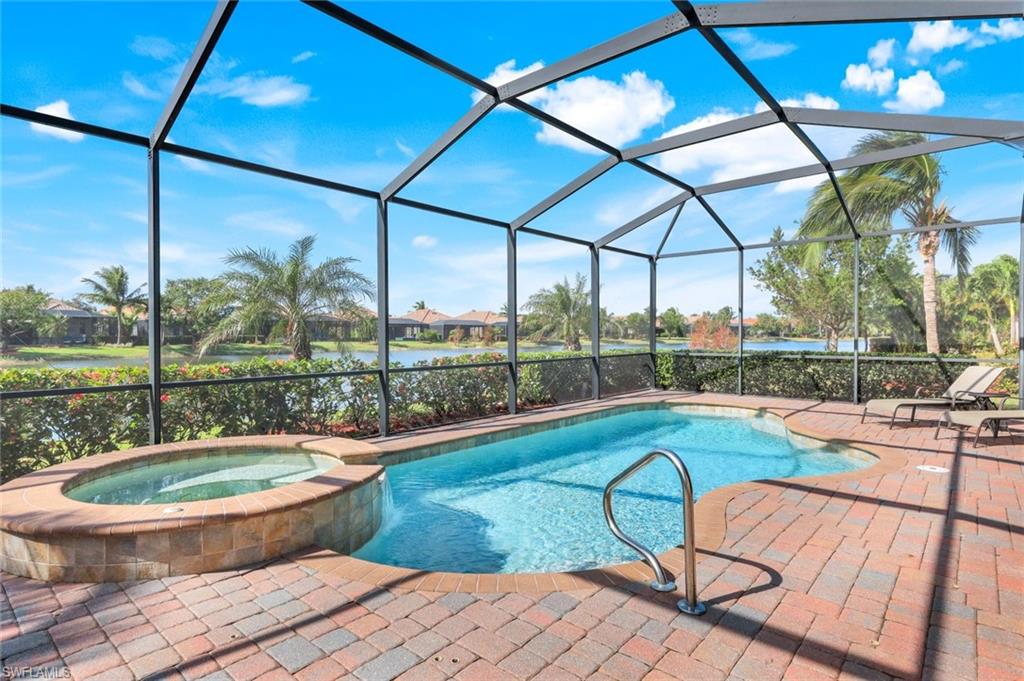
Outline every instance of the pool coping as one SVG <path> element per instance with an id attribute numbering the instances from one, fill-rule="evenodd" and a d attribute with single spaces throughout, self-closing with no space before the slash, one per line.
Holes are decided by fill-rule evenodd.
<path id="1" fill-rule="evenodd" d="M 64 536 L 108 536 L 131 535 L 221 524 L 313 504 L 343 490 L 357 487 L 377 477 L 381 467 L 375 462 L 380 450 L 364 441 L 308 435 L 260 435 L 166 443 L 98 454 L 49 467 L 11 480 L 0 486 L 0 531 L 35 537 Z M 212 449 L 248 449 L 265 447 L 298 449 L 338 458 L 339 464 L 313 477 L 270 490 L 200 501 L 156 504 L 96 504 L 78 501 L 66 496 L 65 490 L 106 474 L 176 459 L 191 452 L 205 452 Z M 182 510 L 165 514 L 165 509 L 174 507 Z"/>
<path id="2" fill-rule="evenodd" d="M 504 415 L 490 420 L 446 426 L 369 441 L 381 450 L 381 459 L 393 458 L 405 451 L 427 447 L 455 450 L 470 446 L 459 442 L 480 437 L 515 437 L 522 428 L 566 420 L 573 420 L 628 406 L 664 404 L 694 407 L 695 411 L 725 415 L 756 415 L 773 417 L 785 427 L 788 435 L 808 439 L 817 444 L 837 446 L 866 453 L 877 459 L 872 465 L 851 471 L 823 475 L 741 482 L 714 489 L 701 497 L 695 504 L 695 539 L 698 563 L 718 550 L 725 540 L 728 522 L 727 509 L 731 501 L 742 494 L 789 482 L 826 489 L 840 483 L 880 476 L 906 467 L 908 459 L 898 448 L 841 439 L 807 425 L 790 422 L 790 418 L 801 411 L 801 407 L 739 405 L 731 402 L 728 395 L 655 391 L 646 392 L 594 402 L 580 403 L 513 415 Z M 431 571 L 393 566 L 368 561 L 320 547 L 312 547 L 292 555 L 293 560 L 322 574 L 372 585 L 416 591 L 477 593 L 554 592 L 584 590 L 649 582 L 652 576 L 650 568 L 640 560 L 577 571 L 521 573 L 462 573 Z M 678 585 L 681 589 L 685 552 L 678 546 L 658 555 L 664 567 L 679 577 Z"/>

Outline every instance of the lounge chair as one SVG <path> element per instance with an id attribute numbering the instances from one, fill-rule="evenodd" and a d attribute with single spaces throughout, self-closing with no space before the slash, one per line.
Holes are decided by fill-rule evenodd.
<path id="1" fill-rule="evenodd" d="M 932 398 L 920 398 L 921 387 L 917 390 L 913 398 L 891 398 L 870 400 L 865 405 L 861 420 L 862 424 L 868 414 L 890 419 L 889 427 L 893 426 L 901 409 L 910 409 L 909 421 L 915 421 L 917 409 L 931 409 L 954 410 L 961 406 L 976 405 L 977 399 L 969 393 L 984 392 L 990 388 L 1004 371 L 1006 367 L 997 367 L 974 365 L 964 370 L 942 395 Z"/>
<path id="2" fill-rule="evenodd" d="M 1007 397 L 1004 397 L 1000 408 L 991 410 L 955 411 L 945 411 L 940 419 L 934 436 L 937 440 L 942 426 L 957 428 L 969 431 L 974 428 L 975 436 L 972 446 L 977 446 L 981 433 L 987 425 L 991 429 L 993 437 L 998 436 L 1000 425 L 1007 421 L 1024 421 L 1024 409 L 1009 410 L 1004 408 Z"/>

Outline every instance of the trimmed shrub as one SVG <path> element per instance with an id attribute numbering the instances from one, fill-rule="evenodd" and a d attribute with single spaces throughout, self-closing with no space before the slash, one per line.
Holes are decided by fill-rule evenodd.
<path id="1" fill-rule="evenodd" d="M 821 352 L 758 351 L 744 354 L 743 367 L 743 389 L 745 394 L 841 401 L 852 401 L 853 355 Z M 912 396 L 920 386 L 922 396 L 940 395 L 969 364 L 965 362 L 936 360 L 925 354 L 871 359 L 861 356 L 859 372 L 859 391 L 861 401 L 878 398 Z M 735 356 L 707 355 L 686 351 L 658 352 L 657 361 L 658 386 L 668 389 L 735 393 L 737 385 L 737 364 Z M 1012 365 L 1007 367 L 994 389 L 1016 396 L 1018 383 L 1018 368 Z"/>

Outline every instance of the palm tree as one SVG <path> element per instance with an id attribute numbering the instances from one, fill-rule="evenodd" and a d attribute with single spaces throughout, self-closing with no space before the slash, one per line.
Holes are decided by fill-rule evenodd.
<path id="1" fill-rule="evenodd" d="M 426 309 L 426 305 L 424 300 L 420 300 L 415 302 L 413 310 L 424 310 Z"/>
<path id="2" fill-rule="evenodd" d="M 985 310 L 986 319 L 997 355 L 1002 356 L 1003 351 L 994 322 L 1002 308 L 1009 313 L 1009 345 L 1017 348 L 1019 336 L 1017 313 L 1017 296 L 1020 273 L 1019 263 L 1012 256 L 1004 254 L 996 257 L 992 262 L 977 266 L 970 278 L 970 286 L 972 295 Z"/>
<path id="3" fill-rule="evenodd" d="M 137 316 L 139 310 L 145 309 L 148 301 L 147 297 L 143 291 L 145 285 L 130 290 L 128 273 L 122 265 L 117 265 L 103 268 L 95 272 L 97 279 L 83 277 L 82 282 L 90 286 L 91 290 L 81 295 L 84 299 L 97 305 L 111 309 L 115 317 L 116 331 L 116 342 L 119 346 L 122 341 L 122 330 L 125 325 L 126 310 L 134 310 Z"/>
<path id="4" fill-rule="evenodd" d="M 315 266 L 309 263 L 316 237 L 306 236 L 291 244 L 284 259 L 268 249 L 231 250 L 224 261 L 232 268 L 221 276 L 224 294 L 212 303 L 233 310 L 199 342 L 200 356 L 219 343 L 273 321 L 271 337 L 281 338 L 291 347 L 293 359 L 307 360 L 311 358 L 310 325 L 314 318 L 323 314 L 354 311 L 363 299 L 373 300 L 373 286 L 371 280 L 349 267 L 356 259 L 345 257 L 330 258 Z"/>
<path id="5" fill-rule="evenodd" d="M 581 349 L 580 336 L 590 320 L 589 294 L 586 277 L 577 272 L 574 283 L 570 284 L 568 278 L 556 284 L 550 289 L 542 289 L 531 296 L 525 306 L 526 310 L 534 314 L 540 323 L 540 327 L 536 335 L 542 337 L 558 334 L 562 337 L 565 350 L 577 351 Z"/>
<path id="6" fill-rule="evenodd" d="M 854 168 L 837 179 L 855 222 L 864 233 L 890 228 L 894 214 L 900 212 L 912 228 L 920 228 L 953 222 L 952 209 L 939 199 L 943 170 L 937 157 L 927 154 Z M 922 260 L 924 321 L 927 352 L 939 353 L 937 277 L 935 259 L 940 246 L 947 250 L 962 282 L 970 267 L 969 250 L 976 240 L 975 230 L 968 228 L 945 230 L 926 230 L 915 232 L 918 252 Z M 815 189 L 798 232 L 798 237 L 816 237 L 840 235 L 849 231 L 841 205 L 829 182 L 824 182 Z M 928 138 L 918 133 L 896 132 L 875 132 L 861 139 L 853 148 L 853 154 L 871 153 L 923 142 Z M 826 244 L 817 243 L 807 247 L 807 265 L 814 265 L 820 258 Z"/>

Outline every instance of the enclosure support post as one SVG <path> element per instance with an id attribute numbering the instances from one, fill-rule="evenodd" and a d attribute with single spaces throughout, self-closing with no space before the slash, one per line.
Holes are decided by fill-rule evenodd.
<path id="1" fill-rule="evenodd" d="M 743 395 L 743 359 L 744 327 L 743 323 L 744 315 L 744 280 L 743 276 L 744 266 L 744 251 L 740 248 L 738 252 L 738 343 L 737 366 L 738 371 L 737 386 L 737 395 Z"/>
<path id="2" fill-rule="evenodd" d="M 652 388 L 657 388 L 657 314 L 657 263 L 656 258 L 652 257 L 649 260 L 649 350 L 651 357 Z"/>
<path id="3" fill-rule="evenodd" d="M 859 302 L 860 284 L 860 252 L 861 242 L 860 238 L 855 238 L 853 245 L 853 355 L 852 378 L 852 400 L 854 404 L 859 404 L 859 350 L 860 328 L 860 306 Z"/>
<path id="4" fill-rule="evenodd" d="M 507 345 L 507 355 L 509 371 L 508 390 L 508 407 L 509 413 L 514 414 L 517 410 L 518 384 L 517 341 L 518 328 L 517 309 L 517 241 L 515 231 L 510 228 L 506 230 L 507 236 L 506 244 L 507 260 L 506 327 Z"/>
<path id="5" fill-rule="evenodd" d="M 1024 408 L 1024 204 L 1022 207 L 1020 225 L 1019 264 L 1019 285 L 1017 305 L 1018 309 L 1017 329 L 1018 341 L 1018 408 Z"/>
<path id="6" fill-rule="evenodd" d="M 591 323 L 590 333 L 592 364 L 592 394 L 594 399 L 599 399 L 601 395 L 600 378 L 601 369 L 600 364 L 600 277 L 599 250 L 594 244 L 590 246 L 591 265 Z"/>
<path id="7" fill-rule="evenodd" d="M 379 379 L 378 406 L 380 436 L 389 435 L 389 410 L 390 401 L 389 378 L 389 347 L 388 324 L 389 313 L 388 246 L 388 202 L 380 198 L 377 202 L 377 332 Z"/>
<path id="8" fill-rule="evenodd" d="M 151 147 L 148 151 L 148 183 L 147 187 L 148 199 L 148 325 L 149 401 L 149 444 L 160 444 L 162 431 L 161 396 L 161 357 L 160 262 L 160 227 L 159 150 Z"/>

